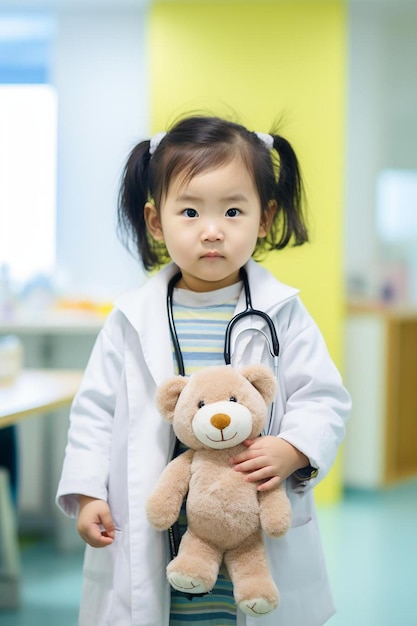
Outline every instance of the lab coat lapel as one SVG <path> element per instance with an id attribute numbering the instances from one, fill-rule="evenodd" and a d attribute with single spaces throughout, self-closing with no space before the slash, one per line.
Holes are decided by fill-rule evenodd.
<path id="1" fill-rule="evenodd" d="M 298 295 L 298 290 L 281 283 L 266 269 L 251 259 L 246 266 L 251 293 L 253 308 L 265 312 L 272 317 L 284 303 Z M 269 350 L 265 339 L 260 332 L 246 332 L 240 336 L 236 345 L 232 364 L 238 367 L 248 364 L 268 361 Z M 263 331 L 269 339 L 270 335 L 264 320 L 258 316 L 244 318 L 239 328 L 250 328 Z M 246 306 L 245 294 L 242 290 L 235 312 L 237 314 L 245 310 Z M 236 327 L 236 334 L 238 331 L 238 327 Z"/>
<path id="2" fill-rule="evenodd" d="M 249 283 L 252 295 L 252 301 L 254 309 L 262 310 L 272 316 L 274 310 L 293 298 L 299 293 L 298 289 L 287 285 L 281 282 L 277 279 L 263 266 L 251 259 L 245 266 L 248 274 Z"/>
<path id="3" fill-rule="evenodd" d="M 167 285 L 169 280 L 178 270 L 174 264 L 170 264 L 148 280 L 140 289 L 129 292 L 123 296 L 116 302 L 116 306 L 124 313 L 139 336 L 140 345 L 147 365 L 156 385 L 159 385 L 169 377 L 174 375 L 174 366 L 166 305 Z"/>

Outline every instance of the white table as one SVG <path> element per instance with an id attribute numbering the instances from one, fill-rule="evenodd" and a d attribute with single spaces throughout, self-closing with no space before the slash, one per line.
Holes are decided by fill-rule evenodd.
<path id="1" fill-rule="evenodd" d="M 12 384 L 0 386 L 0 428 L 15 424 L 19 421 L 39 413 L 48 412 L 60 407 L 71 404 L 72 400 L 80 385 L 82 374 L 82 370 L 65 370 L 31 369 L 24 370 Z"/>

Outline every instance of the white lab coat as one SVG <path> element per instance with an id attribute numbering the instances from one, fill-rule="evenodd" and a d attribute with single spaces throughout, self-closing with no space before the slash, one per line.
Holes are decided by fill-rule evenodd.
<path id="1" fill-rule="evenodd" d="M 157 479 L 171 457 L 173 446 L 172 428 L 159 415 L 154 402 L 156 386 L 174 373 L 172 352 L 165 304 L 168 280 L 178 268 L 171 264 L 138 288 L 121 297 L 97 339 L 78 395 L 73 403 L 67 448 L 56 502 L 68 516 L 77 516 L 77 493 L 108 500 L 117 530 L 112 546 L 99 549 L 86 547 L 80 626 L 169 626 L 170 590 L 165 573 L 168 556 L 166 534 L 154 530 L 146 519 L 145 502 Z M 319 476 L 309 483 L 297 487 L 289 479 L 288 489 L 293 509 L 293 528 L 281 539 L 266 539 L 272 570 L 281 594 L 281 606 L 267 617 L 251 619 L 238 612 L 238 626 L 320 626 L 334 613 L 315 514 L 312 488 L 330 469 L 344 434 L 344 423 L 350 407 L 349 397 L 329 356 L 320 332 L 298 298 L 296 290 L 280 283 L 263 267 L 250 260 L 247 267 L 254 306 L 269 313 L 275 322 L 281 346 L 279 389 L 273 420 L 273 434 L 279 434 L 308 456 L 312 465 L 319 468 Z M 244 333 L 238 343 L 234 366 L 267 359 L 267 348 L 259 333 Z M 243 294 L 236 311 L 244 309 Z M 263 322 L 256 318 L 253 324 L 262 327 Z"/>

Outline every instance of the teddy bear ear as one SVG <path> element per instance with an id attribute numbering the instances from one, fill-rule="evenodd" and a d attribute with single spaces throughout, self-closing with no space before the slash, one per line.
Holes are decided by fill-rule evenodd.
<path id="1" fill-rule="evenodd" d="M 157 391 L 156 398 L 156 402 L 158 409 L 162 415 L 167 421 L 172 422 L 173 420 L 175 408 L 179 397 L 187 382 L 187 378 L 183 376 L 175 376 L 162 383 Z"/>
<path id="2" fill-rule="evenodd" d="M 276 381 L 273 373 L 271 369 L 261 364 L 257 364 L 253 365 L 247 366 L 241 370 L 241 374 L 254 386 L 261 395 L 266 403 L 269 404 L 274 398 L 276 391 Z"/>

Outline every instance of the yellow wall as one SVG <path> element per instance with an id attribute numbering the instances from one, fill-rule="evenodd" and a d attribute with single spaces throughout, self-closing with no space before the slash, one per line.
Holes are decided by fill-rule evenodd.
<path id="1" fill-rule="evenodd" d="M 273 253 L 264 263 L 283 281 L 301 288 L 301 297 L 321 328 L 333 357 L 340 367 L 342 360 L 342 229 L 346 63 L 346 21 L 345 4 L 341 1 L 306 1 L 201 2 L 191 1 L 156 2 L 151 9 L 149 36 L 151 123 L 154 132 L 163 130 L 181 114 L 197 110 L 231 117 L 255 130 L 267 132 L 277 119 L 282 117 L 281 132 L 293 145 L 301 163 L 308 200 L 311 243 L 301 248 Z M 340 469 L 337 465 L 316 491 L 319 501 L 335 500 L 340 492 Z"/>

